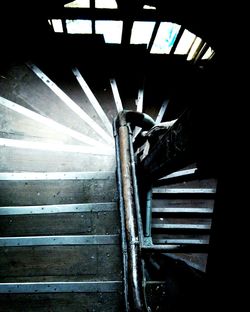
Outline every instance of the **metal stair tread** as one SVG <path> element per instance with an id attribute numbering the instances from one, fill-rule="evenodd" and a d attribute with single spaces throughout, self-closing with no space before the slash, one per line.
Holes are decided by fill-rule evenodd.
<path id="1" fill-rule="evenodd" d="M 16 181 L 20 181 L 47 180 L 90 180 L 88 179 L 95 180 L 102 180 L 107 179 L 114 178 L 115 172 L 113 171 L 84 171 L 82 172 L 0 172 L 0 181 L 11 180 Z"/>

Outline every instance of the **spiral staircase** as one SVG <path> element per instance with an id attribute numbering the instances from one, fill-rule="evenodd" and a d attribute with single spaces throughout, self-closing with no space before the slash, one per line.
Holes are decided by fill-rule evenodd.
<path id="1" fill-rule="evenodd" d="M 115 143 L 113 138 L 112 123 L 117 114 L 124 109 L 142 112 L 142 92 L 138 85 L 139 97 L 126 93 L 130 82 L 105 73 L 98 68 L 99 61 L 95 58 L 95 67 L 85 59 L 77 62 L 70 58 L 66 60 L 61 56 L 55 54 L 50 60 L 38 57 L 2 64 L 0 70 L 0 112 L 1 116 L 0 161 L 0 236 L 0 311 L 123 311 L 123 271 L 116 175 Z M 152 238 L 155 244 L 178 244 L 204 246 L 208 245 L 216 182 L 213 178 L 205 179 L 196 176 L 195 164 L 160 180 L 153 186 L 152 229 Z M 151 271 L 149 263 L 147 284 L 148 302 L 152 311 L 164 311 L 164 304 L 161 298 L 166 298 L 166 280 L 157 273 Z M 172 259 L 180 260 L 199 271 L 205 271 L 206 263 L 206 254 L 164 253 Z M 160 109 L 153 106 L 148 108 L 159 124 L 164 116 L 164 106 Z"/>
<path id="2" fill-rule="evenodd" d="M 119 240 L 119 222 L 116 201 L 117 197 L 115 175 L 115 158 L 111 124 L 115 111 L 115 104 L 111 96 L 109 81 L 97 96 L 102 97 L 102 108 L 91 91 L 86 95 L 74 75 L 70 67 L 60 64 L 60 68 L 50 65 L 50 69 L 30 62 L 16 62 L 1 68 L 1 96 L 0 100 L 1 122 L 1 172 L 0 176 L 1 200 L 1 260 L 0 311 L 58 311 L 66 309 L 68 311 L 121 311 L 121 266 Z M 77 69 L 78 76 L 83 80 L 79 70 Z M 97 106 L 91 106 L 90 99 Z"/>

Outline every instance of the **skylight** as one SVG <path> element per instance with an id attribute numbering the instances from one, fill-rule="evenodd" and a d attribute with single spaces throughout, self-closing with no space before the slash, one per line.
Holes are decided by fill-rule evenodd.
<path id="1" fill-rule="evenodd" d="M 137 22 L 137 21 L 133 23 L 133 25 L 132 32 L 130 42 L 132 44 L 146 44 L 148 45 L 151 38 L 152 34 L 155 24 L 155 22 Z"/>
<path id="2" fill-rule="evenodd" d="M 114 0 L 95 0 L 95 7 L 98 8 L 103 8 L 116 9 L 118 8 L 117 5 L 116 1 Z"/>
<path id="3" fill-rule="evenodd" d="M 61 19 L 53 19 L 51 20 L 54 31 L 55 32 L 63 32 L 63 28 Z"/>
<path id="4" fill-rule="evenodd" d="M 144 5 L 143 8 L 144 9 L 151 9 L 156 10 L 156 7 L 148 5 Z"/>
<path id="5" fill-rule="evenodd" d="M 91 21 L 89 20 L 66 20 L 66 25 L 68 33 L 75 34 L 92 34 L 92 28 Z"/>
<path id="6" fill-rule="evenodd" d="M 192 60 L 194 57 L 196 53 L 196 52 L 200 45 L 202 41 L 203 40 L 199 37 L 196 37 L 196 38 L 193 44 L 187 57 L 187 60 Z"/>
<path id="7" fill-rule="evenodd" d="M 159 28 L 151 50 L 150 53 L 163 54 L 169 54 L 170 51 L 174 43 L 178 33 L 181 26 L 180 25 L 168 22 L 161 22 L 161 23 Z"/>
<path id="8" fill-rule="evenodd" d="M 64 7 L 75 8 L 89 8 L 90 6 L 90 0 L 77 0 L 73 1 L 64 5 Z"/>
<path id="9" fill-rule="evenodd" d="M 202 59 L 210 59 L 214 54 L 214 52 L 210 46 L 204 55 L 203 55 Z"/>
<path id="10" fill-rule="evenodd" d="M 123 23 L 122 21 L 97 21 L 95 22 L 96 32 L 98 34 L 102 34 L 104 35 L 104 39 L 106 43 L 115 43 L 120 44 L 121 42 L 122 33 Z"/>
<path id="11" fill-rule="evenodd" d="M 185 29 L 185 30 L 182 35 L 175 50 L 175 54 L 184 55 L 186 55 L 189 51 L 196 37 L 194 34 L 189 31 Z"/>

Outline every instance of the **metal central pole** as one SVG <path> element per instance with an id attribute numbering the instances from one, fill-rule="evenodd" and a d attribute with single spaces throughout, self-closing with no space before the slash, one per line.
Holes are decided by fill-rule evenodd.
<path id="1" fill-rule="evenodd" d="M 140 284 L 141 282 L 141 267 L 138 255 L 139 251 L 139 245 L 136 222 L 135 211 L 135 204 L 133 190 L 133 183 L 131 169 L 131 161 L 129 139 L 129 131 L 127 126 L 121 126 L 119 129 L 120 151 L 121 166 L 123 187 L 123 194 L 125 214 L 125 222 L 127 238 L 128 247 L 129 273 L 129 278 L 131 289 L 129 289 L 132 299 L 131 306 L 133 309 L 133 311 L 145 311 L 142 298 L 142 288 Z"/>

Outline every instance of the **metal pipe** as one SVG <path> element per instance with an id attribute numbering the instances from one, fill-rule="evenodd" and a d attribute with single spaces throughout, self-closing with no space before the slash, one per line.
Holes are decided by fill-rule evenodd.
<path id="1" fill-rule="evenodd" d="M 119 122 L 120 126 L 124 126 L 128 123 L 134 124 L 136 126 L 140 127 L 144 130 L 148 130 L 152 128 L 155 124 L 154 120 L 148 115 L 147 114 L 134 111 L 123 110 L 121 113 L 119 113 L 117 121 Z"/>
<path id="2" fill-rule="evenodd" d="M 128 262 L 129 284 L 129 297 L 133 300 L 129 300 L 132 311 L 147 311 L 146 305 L 143 294 L 142 279 L 142 265 L 140 257 L 140 248 L 144 238 L 143 233 L 143 229 L 141 216 L 135 165 L 134 152 L 132 142 L 132 132 L 128 124 L 131 123 L 146 130 L 150 129 L 155 124 L 153 119 L 149 116 L 140 112 L 126 111 L 121 111 L 115 121 L 116 131 L 119 131 L 119 137 L 118 145 L 116 142 L 116 148 L 121 153 L 117 154 L 118 163 L 120 160 L 120 175 L 122 186 L 122 199 L 125 212 L 125 221 L 128 257 L 127 258 Z"/>
<path id="3" fill-rule="evenodd" d="M 147 192 L 146 199 L 146 217 L 145 232 L 145 236 L 147 237 L 151 237 L 151 232 L 152 214 L 152 189 L 151 186 Z"/>
<path id="4" fill-rule="evenodd" d="M 124 299 L 125 311 L 128 312 L 130 311 L 128 296 L 128 261 L 127 244 L 126 240 L 125 219 L 124 211 L 123 198 L 122 183 L 121 170 L 121 164 L 119 150 L 119 140 L 116 129 L 115 124 L 115 119 L 113 125 L 113 130 L 115 141 L 116 160 L 117 170 L 117 180 L 118 184 L 119 200 L 120 224 L 121 222 L 121 243 L 122 247 L 123 265 L 123 283 Z"/>
<path id="5" fill-rule="evenodd" d="M 125 221 L 127 238 L 128 248 L 129 272 L 130 292 L 132 300 L 133 311 L 145 311 L 142 293 L 142 285 L 140 285 L 142 281 L 141 272 L 141 267 L 138 254 L 139 252 L 139 244 L 137 236 L 137 231 L 135 213 L 135 204 L 133 188 L 132 181 L 131 164 L 131 160 L 129 138 L 129 131 L 126 123 L 124 124 L 121 117 L 120 121 L 119 134 L 120 149 L 121 169 L 123 190 L 123 197 L 125 212 Z"/>
<path id="6" fill-rule="evenodd" d="M 134 193 L 135 205 L 136 213 L 136 217 L 138 230 L 139 242 L 142 243 L 144 239 L 143 234 L 143 227 L 140 209 L 140 205 L 139 196 L 138 186 L 136 174 L 135 162 L 133 146 L 132 141 L 132 133 L 130 128 L 129 131 L 129 143 L 131 162 L 131 168 L 132 178 Z"/>

